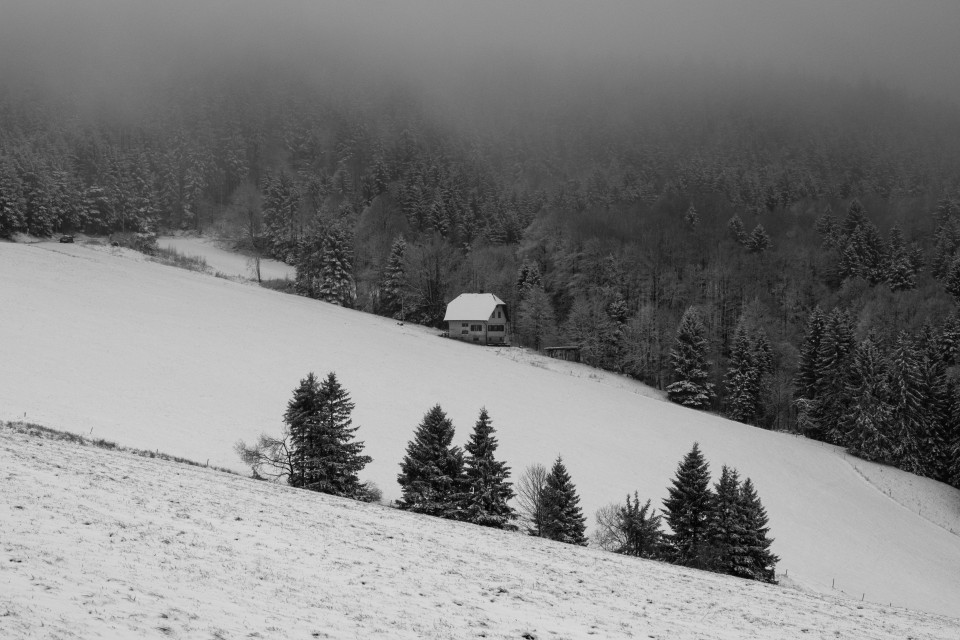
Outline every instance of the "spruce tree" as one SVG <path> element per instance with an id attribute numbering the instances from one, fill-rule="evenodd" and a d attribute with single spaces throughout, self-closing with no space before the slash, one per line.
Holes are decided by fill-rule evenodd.
<path id="1" fill-rule="evenodd" d="M 944 281 L 945 290 L 953 297 L 955 303 L 960 307 L 960 253 L 951 262 L 949 269 L 946 273 Z"/>
<path id="2" fill-rule="evenodd" d="M 698 311 L 690 306 L 682 318 L 677 331 L 674 348 L 670 354 L 676 381 L 667 387 L 668 398 L 675 403 L 694 408 L 705 408 L 709 406 L 714 396 L 714 385 L 709 382 L 709 363 L 706 358 L 707 346 L 706 331 Z"/>
<path id="3" fill-rule="evenodd" d="M 902 231 L 898 226 L 894 226 L 891 230 L 887 249 L 888 253 L 887 270 L 885 277 L 891 290 L 895 291 L 908 290 L 916 287 L 916 273 L 913 263 L 907 250 Z"/>
<path id="4" fill-rule="evenodd" d="M 474 431 L 465 447 L 466 453 L 463 478 L 464 490 L 461 500 L 461 518 L 467 522 L 490 527 L 516 529 L 511 523 L 517 516 L 508 503 L 514 496 L 511 483 L 507 480 L 510 476 L 510 470 L 505 463 L 495 459 L 494 454 L 499 445 L 487 411 L 484 407 L 480 412 Z"/>
<path id="5" fill-rule="evenodd" d="M 736 242 L 742 246 L 746 246 L 748 244 L 749 238 L 745 230 L 744 224 L 740 216 L 735 214 L 728 222 L 727 225 L 728 230 L 731 236 Z"/>
<path id="6" fill-rule="evenodd" d="M 291 471 L 288 481 L 291 486 L 303 487 L 313 482 L 313 467 L 312 469 L 314 443 L 313 438 L 315 430 L 318 425 L 321 411 L 321 402 L 319 394 L 320 385 L 311 371 L 306 378 L 301 380 L 299 385 L 294 391 L 293 397 L 288 403 L 284 418 L 289 439 Z"/>
<path id="7" fill-rule="evenodd" d="M 353 253 L 350 239 L 346 231 L 340 227 L 336 226 L 328 230 L 324 238 L 320 258 L 319 285 L 317 289 L 317 297 L 327 302 L 352 309 L 356 301 L 356 288 L 353 277 Z"/>
<path id="8" fill-rule="evenodd" d="M 617 553 L 638 557 L 653 559 L 660 558 L 663 551 L 663 534 L 661 530 L 661 516 L 657 514 L 655 509 L 651 509 L 651 502 L 649 498 L 642 506 L 635 491 L 632 502 L 630 495 L 627 495 L 625 505 L 618 507 L 616 515 L 616 526 L 618 530 L 618 537 L 622 542 L 613 550 Z"/>
<path id="9" fill-rule="evenodd" d="M 459 500 L 462 490 L 463 454 L 459 447 L 451 446 L 455 428 L 440 406 L 436 405 L 427 412 L 416 430 L 414 438 L 408 445 L 398 478 L 402 491 L 402 497 L 398 504 L 400 508 L 430 515 L 448 518 L 459 517 Z"/>
<path id="10" fill-rule="evenodd" d="M 720 480 L 715 484 L 709 507 L 710 511 L 707 534 L 709 543 L 709 565 L 712 571 L 748 578 L 752 578 L 751 561 L 747 551 L 746 513 L 741 498 L 741 489 L 737 470 L 723 465 Z"/>
<path id="11" fill-rule="evenodd" d="M 925 475 L 944 482 L 949 482 L 949 469 L 951 465 L 952 449 L 952 399 L 945 358 L 940 349 L 940 345 L 931 327 L 925 326 L 918 349 L 918 365 L 920 372 L 920 386 L 923 395 L 921 403 L 925 410 L 925 419 L 929 426 L 920 435 L 919 442 L 924 459 Z"/>
<path id="12" fill-rule="evenodd" d="M 800 359 L 796 379 L 796 394 L 798 398 L 814 399 L 818 387 L 819 353 L 825 330 L 825 321 L 822 310 L 817 305 L 808 318 L 804 338 L 800 350 Z"/>
<path id="13" fill-rule="evenodd" d="M 905 333 L 901 333 L 890 356 L 888 385 L 892 414 L 886 439 L 890 450 L 883 461 L 915 474 L 924 474 L 928 466 L 932 466 L 939 455 L 940 440 L 937 436 L 938 426 L 928 418 L 929 399 L 924 388 L 918 356 Z"/>
<path id="14" fill-rule="evenodd" d="M 750 562 L 748 566 L 750 574 L 751 579 L 772 583 L 776 583 L 775 568 L 779 558 L 770 551 L 773 539 L 769 538 L 768 517 L 759 497 L 750 478 L 747 478 L 743 483 L 740 491 L 745 537 L 744 541 L 745 553 Z"/>
<path id="15" fill-rule="evenodd" d="M 679 464 L 672 486 L 668 488 L 668 497 L 664 502 L 664 514 L 672 532 L 667 537 L 670 547 L 670 558 L 674 563 L 699 568 L 706 568 L 708 561 L 708 531 L 712 493 L 709 486 L 710 481 L 709 466 L 695 442 L 691 450 Z"/>
<path id="16" fill-rule="evenodd" d="M 772 242 L 769 236 L 761 224 L 757 224 L 750 235 L 746 246 L 751 253 L 762 253 L 771 248 L 772 246 Z"/>
<path id="17" fill-rule="evenodd" d="M 729 368 L 725 377 L 726 396 L 726 415 L 732 420 L 753 424 L 756 417 L 757 400 L 760 393 L 760 369 L 754 358 L 754 354 L 744 325 L 741 321 L 736 328 L 731 349 Z"/>
<path id="18" fill-rule="evenodd" d="M 585 536 L 585 518 L 579 505 L 580 499 L 562 460 L 559 456 L 547 477 L 544 492 L 544 520 L 540 530 L 540 536 L 561 542 L 583 546 L 589 542 Z"/>
<path id="19" fill-rule="evenodd" d="M 304 486 L 309 489 L 345 497 L 362 498 L 362 487 L 356 475 L 372 458 L 361 454 L 365 443 L 354 441 L 354 435 L 359 428 L 352 426 L 351 414 L 355 406 L 348 393 L 337 380 L 335 373 L 330 372 L 317 391 L 320 410 L 319 415 L 310 437 L 311 446 L 308 455 L 308 463 L 311 473 Z"/>
<path id="20" fill-rule="evenodd" d="M 847 387 L 849 380 L 850 366 L 855 346 L 855 340 L 853 323 L 848 313 L 841 309 L 835 309 L 826 320 L 823 337 L 818 352 L 817 387 L 815 391 L 815 400 L 807 432 L 808 437 L 839 444 L 838 427 L 849 402 Z"/>
<path id="21" fill-rule="evenodd" d="M 691 230 L 695 230 L 699 226 L 700 222 L 700 218 L 698 213 L 692 203 L 684 215 L 684 222 Z"/>
<path id="22" fill-rule="evenodd" d="M 836 424 L 832 441 L 845 445 L 852 454 L 870 461 L 887 461 L 891 448 L 889 437 L 894 417 L 888 398 L 886 367 L 882 354 L 873 339 L 868 337 L 858 345 L 854 355 L 845 392 L 851 401 Z"/>
<path id="23" fill-rule="evenodd" d="M 405 262 L 406 249 L 407 245 L 402 235 L 398 235 L 394 241 L 382 276 L 380 288 L 380 312 L 389 317 L 403 321 L 409 304 L 409 296 Z"/>

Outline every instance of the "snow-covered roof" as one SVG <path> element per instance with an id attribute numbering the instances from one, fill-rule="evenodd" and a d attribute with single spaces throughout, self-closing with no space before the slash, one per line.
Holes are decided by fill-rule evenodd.
<path id="1" fill-rule="evenodd" d="M 495 295 L 488 293 L 465 293 L 460 295 L 447 305 L 444 321 L 455 321 L 488 320 L 498 305 L 506 304 Z"/>

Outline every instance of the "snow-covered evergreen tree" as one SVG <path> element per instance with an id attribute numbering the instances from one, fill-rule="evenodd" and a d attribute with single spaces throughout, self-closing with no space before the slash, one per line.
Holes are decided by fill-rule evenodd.
<path id="1" fill-rule="evenodd" d="M 952 296 L 956 304 L 960 307 L 960 252 L 951 262 L 949 269 L 946 273 L 944 281 L 945 290 Z"/>
<path id="2" fill-rule="evenodd" d="M 409 305 L 409 284 L 407 280 L 405 259 L 407 243 L 402 235 L 398 235 L 392 244 L 390 253 L 383 271 L 380 287 L 380 313 L 387 316 L 401 321 L 405 319 L 406 311 Z"/>
<path id="3" fill-rule="evenodd" d="M 352 440 L 358 427 L 353 427 L 351 415 L 354 406 L 347 391 L 342 387 L 332 371 L 321 384 L 312 372 L 300 382 L 288 404 L 284 419 L 287 429 L 290 469 L 288 481 L 291 485 L 325 493 L 347 497 L 362 498 L 361 486 L 356 475 L 372 458 L 361 454 L 364 444 Z"/>
<path id="4" fill-rule="evenodd" d="M 353 253 L 351 239 L 345 230 L 337 225 L 327 231 L 323 242 L 320 259 L 319 284 L 317 288 L 317 297 L 327 302 L 352 309 L 356 301 L 356 288 L 353 277 Z"/>
<path id="5" fill-rule="evenodd" d="M 928 394 L 929 390 L 925 389 L 918 356 L 906 334 L 900 334 L 890 357 L 889 375 L 887 383 L 892 411 L 887 437 L 887 442 L 890 449 L 884 461 L 910 472 L 923 475 L 928 467 L 928 454 L 930 467 L 939 456 L 940 439 L 937 435 L 939 426 L 929 416 Z M 925 451 L 924 445 L 930 449 Z"/>
<path id="6" fill-rule="evenodd" d="M 544 492 L 544 515 L 540 533 L 541 537 L 575 545 L 586 546 L 588 541 L 585 535 L 585 518 L 579 505 L 579 496 L 567 470 L 559 456 L 547 477 Z"/>
<path id="7" fill-rule="evenodd" d="M 753 578 L 752 563 L 747 551 L 746 513 L 741 497 L 741 489 L 737 470 L 723 465 L 720 480 L 715 484 L 709 507 L 710 511 L 707 532 L 709 544 L 709 565 L 712 571 L 748 578 Z"/>
<path id="8" fill-rule="evenodd" d="M 461 499 L 461 518 L 466 521 L 483 526 L 516 529 L 512 522 L 517 516 L 508 503 L 515 495 L 509 480 L 510 470 L 504 462 L 496 460 L 495 455 L 498 444 L 487 410 L 483 408 L 480 412 L 474 431 L 465 447 L 466 453 L 464 464 L 464 492 Z"/>
<path id="9" fill-rule="evenodd" d="M 676 381 L 667 386 L 668 399 L 676 403 L 695 408 L 705 408 L 709 406 L 714 396 L 714 385 L 709 382 L 709 363 L 706 358 L 707 346 L 706 331 L 698 311 L 691 306 L 684 314 L 678 327 L 674 348 L 670 354 Z"/>
<path id="10" fill-rule="evenodd" d="M 749 477 L 743 483 L 740 490 L 742 508 L 744 513 L 745 547 L 746 554 L 750 561 L 751 577 L 756 580 L 772 583 L 776 581 L 775 568 L 779 558 L 770 551 L 773 539 L 769 537 L 768 517 L 754 486 Z"/>
<path id="11" fill-rule="evenodd" d="M 684 222 L 690 229 L 694 230 L 698 228 L 700 223 L 700 218 L 698 213 L 692 203 L 684 216 Z"/>
<path id="12" fill-rule="evenodd" d="M 700 568 L 706 568 L 708 561 L 708 531 L 712 493 L 709 486 L 710 480 L 709 467 L 698 446 L 695 442 L 691 450 L 679 464 L 674 480 L 668 490 L 668 497 L 664 502 L 664 515 L 672 531 L 667 537 L 670 546 L 669 555 L 673 563 Z"/>
<path id="13" fill-rule="evenodd" d="M 825 322 L 824 333 L 818 352 L 817 387 L 814 394 L 815 400 L 807 435 L 816 439 L 839 443 L 836 439 L 841 417 L 845 413 L 849 398 L 847 390 L 851 360 L 856 346 L 852 319 L 846 311 L 838 308 L 833 311 Z"/>
<path id="14" fill-rule="evenodd" d="M 618 507 L 616 513 L 617 539 L 621 542 L 613 551 L 621 554 L 653 559 L 660 558 L 663 552 L 663 533 L 661 529 L 661 522 L 662 516 L 657 514 L 655 509 L 651 509 L 651 502 L 649 498 L 642 506 L 639 500 L 638 495 L 635 491 L 632 501 L 628 493 L 624 505 Z"/>
<path id="15" fill-rule="evenodd" d="M 427 412 L 416 430 L 413 440 L 408 444 L 398 480 L 402 490 L 402 497 L 398 504 L 400 508 L 430 515 L 448 518 L 460 517 L 459 498 L 463 491 L 463 454 L 459 447 L 451 446 L 455 428 L 440 406 L 436 405 Z"/>
<path id="16" fill-rule="evenodd" d="M 772 247 L 772 242 L 769 236 L 761 224 L 757 224 L 748 238 L 746 246 L 751 253 L 763 253 Z"/>
<path id="17" fill-rule="evenodd" d="M 756 413 L 760 392 L 760 368 L 754 357 L 754 353 L 745 325 L 741 322 L 737 327 L 733 335 L 733 343 L 730 348 L 730 365 L 727 370 L 726 381 L 726 416 L 732 420 L 753 424 L 757 418 Z"/>
<path id="18" fill-rule="evenodd" d="M 835 426 L 832 441 L 845 445 L 852 454 L 873 461 L 886 461 L 891 448 L 889 437 L 892 428 L 893 414 L 888 398 L 886 365 L 878 347 L 872 338 L 868 337 L 858 345 L 853 358 L 845 392 L 851 400 Z"/>
<path id="19" fill-rule="evenodd" d="M 895 291 L 908 290 L 916 287 L 916 271 L 912 260 L 905 243 L 902 230 L 898 226 L 894 226 L 890 233 L 887 252 L 887 270 L 885 277 L 891 290 Z"/>
<path id="20" fill-rule="evenodd" d="M 818 387 L 819 353 L 825 330 L 825 321 L 823 313 L 818 305 L 812 311 L 807 321 L 806 330 L 800 350 L 800 360 L 795 380 L 796 384 L 796 396 L 799 398 L 814 399 Z"/>
<path id="21" fill-rule="evenodd" d="M 312 431 L 307 438 L 310 444 L 307 454 L 307 465 L 309 472 L 303 486 L 308 489 L 345 497 L 362 498 L 362 486 L 356 475 L 372 460 L 369 456 L 363 455 L 364 443 L 355 441 L 354 436 L 359 427 L 353 427 L 351 414 L 355 406 L 346 390 L 341 386 L 334 372 L 330 372 L 318 388 L 319 419 L 311 422 Z"/>
<path id="22" fill-rule="evenodd" d="M 289 485 L 304 488 L 312 479 L 312 469 L 309 465 L 313 443 L 312 434 L 319 421 L 320 410 L 319 383 L 311 371 L 306 378 L 301 380 L 288 404 L 284 417 L 289 439 L 291 465 L 291 472 L 288 478 Z"/>
<path id="23" fill-rule="evenodd" d="M 743 222 L 739 215 L 736 214 L 728 220 L 727 227 L 732 238 L 739 244 L 743 246 L 747 245 L 749 238 L 745 230 L 745 227 Z"/>

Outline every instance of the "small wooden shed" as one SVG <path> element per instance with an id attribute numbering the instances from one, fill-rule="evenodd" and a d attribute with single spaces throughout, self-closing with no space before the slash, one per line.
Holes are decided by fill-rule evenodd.
<path id="1" fill-rule="evenodd" d="M 545 354 L 553 358 L 575 362 L 580 362 L 580 346 L 574 345 L 562 345 L 564 346 L 545 347 L 544 350 Z"/>

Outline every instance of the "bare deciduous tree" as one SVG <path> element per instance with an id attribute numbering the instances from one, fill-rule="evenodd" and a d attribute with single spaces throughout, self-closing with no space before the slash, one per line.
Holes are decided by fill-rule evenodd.
<path id="1" fill-rule="evenodd" d="M 545 506 L 544 501 L 548 472 L 545 466 L 541 464 L 534 464 L 527 467 L 519 478 L 516 486 L 516 490 L 518 507 L 517 511 L 522 521 L 531 535 L 540 537 L 545 514 Z"/>
<path id="2" fill-rule="evenodd" d="M 288 479 L 293 471 L 293 462 L 292 454 L 287 437 L 277 438 L 262 433 L 256 442 L 249 446 L 241 440 L 236 443 L 235 450 L 245 464 L 250 465 L 254 478 L 278 481 Z"/>

